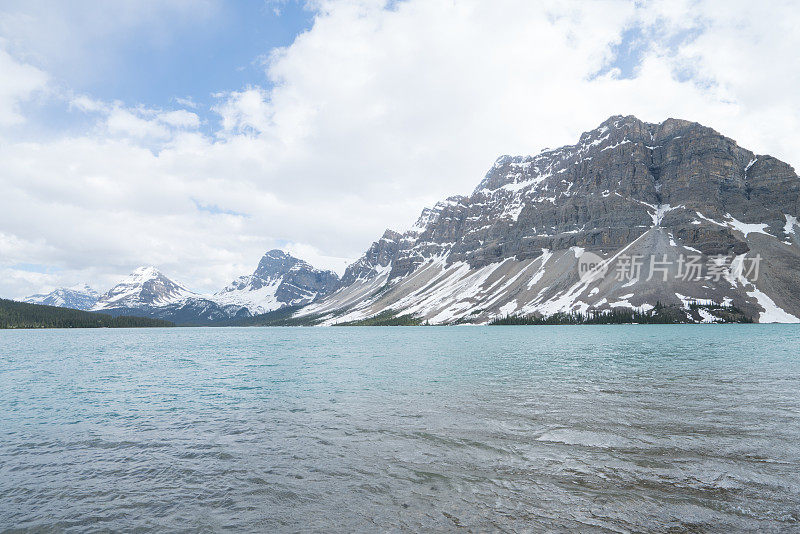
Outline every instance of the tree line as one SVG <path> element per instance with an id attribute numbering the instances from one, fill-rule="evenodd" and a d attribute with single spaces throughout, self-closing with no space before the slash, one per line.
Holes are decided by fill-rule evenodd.
<path id="1" fill-rule="evenodd" d="M 172 327 L 174 323 L 158 319 L 128 316 L 113 317 L 109 315 L 59 307 L 25 303 L 0 298 L 0 329 L 66 328 L 123 328 L 146 327 Z"/>
<path id="2" fill-rule="evenodd" d="M 639 309 L 623 308 L 607 310 L 591 310 L 586 313 L 578 312 L 560 312 L 545 316 L 535 314 L 498 317 L 491 321 L 489 325 L 571 325 L 584 324 L 588 325 L 617 324 L 680 324 L 698 322 L 703 318 L 696 312 L 701 309 L 721 312 L 716 315 L 718 322 L 735 323 L 749 323 L 753 321 L 735 306 L 711 303 L 706 305 L 694 300 L 689 306 L 690 318 L 685 311 L 674 306 L 666 306 L 658 302 L 654 308 L 647 311 Z"/>

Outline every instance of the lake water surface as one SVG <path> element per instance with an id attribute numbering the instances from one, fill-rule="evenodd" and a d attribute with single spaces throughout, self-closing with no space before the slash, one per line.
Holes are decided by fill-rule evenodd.
<path id="1" fill-rule="evenodd" d="M 654 325 L 650 326 L 260 328 L 0 331 L 0 530 L 89 532 L 96 531 L 416 531 L 420 530 L 634 532 L 800 532 L 800 327 L 788 325 Z"/>

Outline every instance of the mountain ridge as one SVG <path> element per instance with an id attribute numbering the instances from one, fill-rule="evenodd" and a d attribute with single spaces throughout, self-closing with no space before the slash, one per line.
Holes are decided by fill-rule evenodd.
<path id="1" fill-rule="evenodd" d="M 423 210 L 416 224 L 404 233 L 387 230 L 344 275 L 338 291 L 296 313 L 323 316 L 322 325 L 364 319 L 392 309 L 398 313 L 415 313 L 434 324 L 456 321 L 488 322 L 493 315 L 607 309 L 617 306 L 653 306 L 657 299 L 683 307 L 687 298 L 734 302 L 759 320 L 798 320 L 800 304 L 791 289 L 797 282 L 798 249 L 794 231 L 798 215 L 799 181 L 792 167 L 770 156 L 757 155 L 710 128 L 691 121 L 670 118 L 660 123 L 646 123 L 632 116 L 613 116 L 591 131 L 583 133 L 576 144 L 543 151 L 535 156 L 500 156 L 469 196 L 454 196 Z M 651 284 L 597 284 L 571 299 L 565 298 L 577 289 L 577 261 L 586 250 L 598 255 L 610 270 L 618 268 L 618 256 L 628 251 L 647 256 L 664 253 L 674 262 L 683 256 L 699 254 L 704 262 L 718 255 L 730 256 L 725 278 L 686 284 L 671 279 L 661 290 Z M 741 269 L 758 254 L 766 257 L 762 279 L 755 283 L 742 279 Z"/>
<path id="2" fill-rule="evenodd" d="M 94 293 L 95 298 L 84 303 L 86 310 L 107 313 L 115 316 L 142 315 L 148 317 L 167 320 L 182 324 L 209 324 L 215 322 L 258 315 L 289 306 L 298 306 L 306 304 L 334 289 L 340 278 L 333 272 L 314 268 L 308 263 L 276 248 L 265 254 L 252 274 L 239 277 L 220 291 L 210 295 L 197 293 L 170 279 L 154 266 L 141 266 L 103 294 Z M 55 306 L 68 307 L 77 299 L 59 298 L 69 292 L 64 287 L 45 295 L 37 295 L 26 298 L 43 300 L 49 298 Z"/>
<path id="3" fill-rule="evenodd" d="M 85 311 L 89 310 L 94 307 L 100 297 L 99 293 L 86 284 L 68 287 L 57 288 L 51 292 L 32 295 L 24 298 L 22 302 L 33 304 L 45 305 L 75 309 Z"/>
<path id="4" fill-rule="evenodd" d="M 757 321 L 800 322 L 800 296 L 792 289 L 800 283 L 800 244 L 796 232 L 800 210 L 800 180 L 791 166 L 768 155 L 756 155 L 718 132 L 695 122 L 671 118 L 659 123 L 646 123 L 631 115 L 615 115 L 580 136 L 575 144 L 544 150 L 533 156 L 500 155 L 469 195 L 455 195 L 422 210 L 415 224 L 403 233 L 388 229 L 339 277 L 275 249 L 265 254 L 252 274 L 239 277 L 214 295 L 199 295 L 150 271 L 150 289 L 124 281 L 101 298 L 97 306 L 115 303 L 114 313 L 146 308 L 161 318 L 204 323 L 264 315 L 285 308 L 291 311 L 292 324 L 332 324 L 362 322 L 392 313 L 433 324 L 464 322 L 485 324 L 500 316 L 609 312 L 622 307 L 648 311 L 658 303 L 687 310 L 691 301 L 702 300 L 736 308 Z M 686 258 L 700 261 L 707 276 L 685 279 Z M 647 259 L 634 279 L 619 278 L 632 264 L 630 257 Z M 590 255 L 602 276 L 586 281 L 581 270 Z"/>

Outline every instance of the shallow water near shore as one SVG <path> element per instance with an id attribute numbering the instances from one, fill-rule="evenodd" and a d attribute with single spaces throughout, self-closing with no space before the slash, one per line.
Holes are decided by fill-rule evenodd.
<path id="1" fill-rule="evenodd" d="M 276 328 L 187 328 L 165 329 L 0 331 L 0 530 L 89 532 L 97 530 L 248 531 L 502 530 L 507 531 L 655 532 L 800 531 L 800 327 L 789 325 L 622 325 L 616 326 Z"/>

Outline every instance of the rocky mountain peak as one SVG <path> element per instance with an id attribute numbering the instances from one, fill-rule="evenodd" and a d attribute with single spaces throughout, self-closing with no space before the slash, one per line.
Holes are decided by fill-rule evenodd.
<path id="1" fill-rule="evenodd" d="M 340 286 L 347 286 L 357 281 L 371 278 L 378 272 L 385 270 L 396 256 L 405 235 L 387 228 L 379 240 L 373 243 L 361 258 L 347 267 L 340 281 Z M 421 221 L 425 215 L 425 211 L 420 218 Z"/>
<path id="2" fill-rule="evenodd" d="M 266 253 L 261 259 L 253 274 L 240 277 L 215 295 L 214 300 L 222 305 L 243 308 L 250 314 L 260 314 L 287 306 L 307 303 L 334 290 L 340 278 L 334 273 L 317 269 L 306 262 L 283 251 L 275 249 Z"/>
<path id="3" fill-rule="evenodd" d="M 149 306 L 163 306 L 179 302 L 196 295 L 183 286 L 169 279 L 156 268 L 152 266 L 144 266 L 136 269 L 128 276 L 102 296 L 93 308 L 97 310 L 116 308 L 139 308 Z"/>
<path id="4" fill-rule="evenodd" d="M 277 276 L 281 276 L 289 272 L 297 263 L 302 261 L 278 249 L 274 249 L 266 253 L 261 259 L 253 275 L 265 279 L 270 279 Z"/>
<path id="5" fill-rule="evenodd" d="M 137 268 L 130 274 L 130 280 L 145 281 L 158 278 L 164 276 L 156 267 L 150 266 L 142 266 Z"/>

